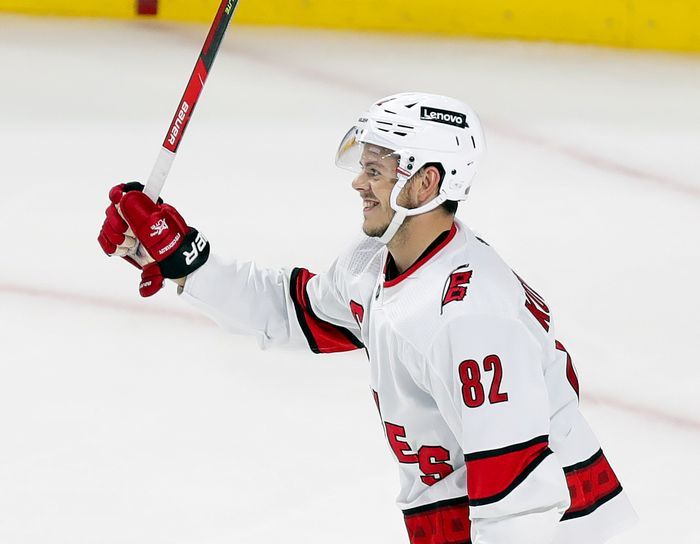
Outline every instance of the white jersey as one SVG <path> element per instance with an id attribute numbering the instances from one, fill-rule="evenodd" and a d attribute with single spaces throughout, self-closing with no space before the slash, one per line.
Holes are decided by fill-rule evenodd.
<path id="1" fill-rule="evenodd" d="M 319 354 L 365 348 L 370 361 L 371 385 L 389 445 L 399 465 L 401 490 L 398 500 L 412 544 L 599 544 L 628 525 L 636 518 L 617 478 L 578 407 L 578 382 L 571 358 L 555 334 L 550 310 L 545 301 L 509 268 L 494 250 L 458 221 L 411 268 L 389 281 L 385 277 L 389 251 L 375 240 L 368 237 L 334 262 L 327 273 L 314 275 L 305 270 L 260 270 L 252 263 L 223 264 L 215 256 L 188 278 L 183 295 L 230 331 L 257 335 L 262 345 L 304 346 Z"/>

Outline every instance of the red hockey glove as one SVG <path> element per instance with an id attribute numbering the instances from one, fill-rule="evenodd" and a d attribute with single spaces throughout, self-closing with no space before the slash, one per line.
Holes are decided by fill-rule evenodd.
<path id="1" fill-rule="evenodd" d="M 156 204 L 141 192 L 144 187 L 139 184 L 128 184 L 115 187 L 109 192 L 112 205 L 107 211 L 107 217 L 98 241 L 108 255 L 120 255 L 142 269 L 142 279 L 139 289 L 141 295 L 145 297 L 151 296 L 162 288 L 164 278 L 175 279 L 185 277 L 203 265 L 209 257 L 210 246 L 207 240 L 195 229 L 189 227 L 175 208 L 160 201 Z M 133 251 L 138 240 L 148 253 L 146 257 L 135 255 Z"/>
<path id="2" fill-rule="evenodd" d="M 109 194 L 110 204 L 105 213 L 106 217 L 99 234 L 98 241 L 107 255 L 112 256 L 120 256 L 135 266 L 140 269 L 153 259 L 140 259 L 132 254 L 137 244 L 136 239 L 132 231 L 120 214 L 118 208 L 120 200 L 127 191 L 142 191 L 144 186 L 136 181 L 112 187 Z"/>

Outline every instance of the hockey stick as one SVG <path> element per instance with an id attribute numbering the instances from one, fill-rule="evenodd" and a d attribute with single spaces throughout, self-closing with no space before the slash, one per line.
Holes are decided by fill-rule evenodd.
<path id="1" fill-rule="evenodd" d="M 175 158 L 177 151 L 210 71 L 229 23 L 238 4 L 238 0 L 222 0 L 198 59 L 164 141 L 159 155 L 144 189 L 144 193 L 156 202 L 164 185 Z"/>

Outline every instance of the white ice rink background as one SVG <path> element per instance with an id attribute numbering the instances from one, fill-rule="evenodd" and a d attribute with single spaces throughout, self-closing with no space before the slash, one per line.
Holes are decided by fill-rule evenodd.
<path id="1" fill-rule="evenodd" d="M 203 26 L 2 16 L 0 20 L 0 474 L 0 544 L 404 543 L 406 539 L 401 514 L 393 504 L 398 478 L 368 389 L 365 353 L 329 356 L 259 350 L 252 339 L 228 336 L 179 301 L 172 286 L 150 301 L 138 298 L 136 270 L 103 255 L 96 241 L 111 185 L 147 176 L 206 32 Z M 336 145 L 361 110 L 377 97 L 409 89 L 454 95 L 471 103 L 482 116 L 491 150 L 460 217 L 483 235 L 548 301 L 579 372 L 584 411 L 643 521 L 633 530 L 613 541 L 617 544 L 699 543 L 700 485 L 700 289 L 700 57 L 573 46 L 234 27 L 229 32 L 163 194 L 211 240 L 215 252 L 272 266 L 305 266 L 320 272 L 358 231 L 362 208 L 346 174 L 332 164 Z"/>

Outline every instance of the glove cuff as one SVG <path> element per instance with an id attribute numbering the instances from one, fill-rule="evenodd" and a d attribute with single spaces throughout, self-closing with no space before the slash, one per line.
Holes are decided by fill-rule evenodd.
<path id="1" fill-rule="evenodd" d="M 160 270 L 164 278 L 173 279 L 183 278 L 187 276 L 205 264 L 209 257 L 210 251 L 210 245 L 206 238 L 195 229 L 190 227 L 182 242 L 177 248 L 175 252 L 159 263 Z"/>

